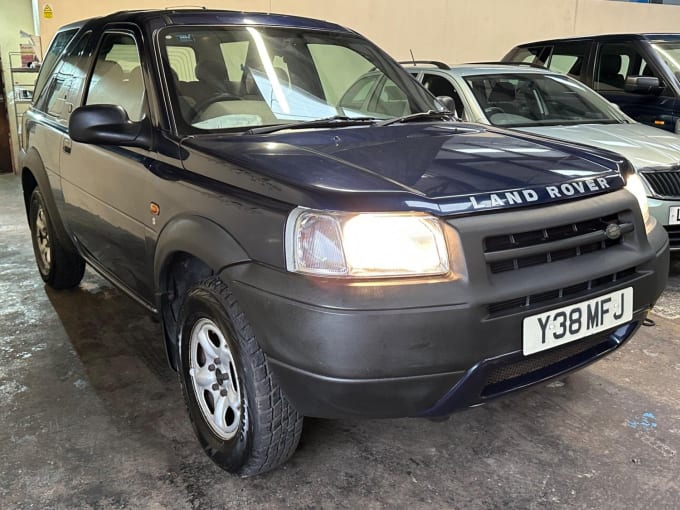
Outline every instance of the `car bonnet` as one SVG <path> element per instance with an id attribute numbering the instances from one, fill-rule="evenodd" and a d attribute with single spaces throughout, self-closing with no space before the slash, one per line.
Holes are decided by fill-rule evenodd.
<path id="1" fill-rule="evenodd" d="M 407 125 L 354 127 L 330 129 L 292 130 L 263 135 L 207 135 L 187 138 L 181 143 L 186 155 L 183 161 L 186 170 L 278 199 L 312 207 L 333 208 L 355 210 L 427 210 L 434 213 L 449 214 L 528 206 L 583 197 L 618 189 L 624 185 L 618 166 L 626 163 L 616 156 L 538 137 L 459 123 L 416 123 Z"/>

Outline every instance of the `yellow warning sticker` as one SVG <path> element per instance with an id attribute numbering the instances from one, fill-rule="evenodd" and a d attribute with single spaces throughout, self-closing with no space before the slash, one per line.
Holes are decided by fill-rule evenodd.
<path id="1" fill-rule="evenodd" d="M 43 17 L 47 19 L 52 19 L 53 17 L 53 9 L 51 5 L 49 4 L 44 4 L 42 12 L 43 13 Z"/>

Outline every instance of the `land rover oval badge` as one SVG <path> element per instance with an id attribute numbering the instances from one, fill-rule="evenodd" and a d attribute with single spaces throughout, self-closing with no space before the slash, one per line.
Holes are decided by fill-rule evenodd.
<path id="1" fill-rule="evenodd" d="M 619 225 L 617 224 L 612 223 L 607 226 L 605 230 L 605 234 L 608 239 L 613 240 L 620 238 L 621 234 L 621 229 Z"/>

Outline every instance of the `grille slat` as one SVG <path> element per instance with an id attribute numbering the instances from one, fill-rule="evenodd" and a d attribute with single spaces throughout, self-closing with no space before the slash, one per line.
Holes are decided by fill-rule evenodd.
<path id="1" fill-rule="evenodd" d="M 663 197 L 676 198 L 680 197 L 680 171 L 649 171 L 640 173 L 655 193 L 656 194 Z"/>
<path id="2" fill-rule="evenodd" d="M 510 271 L 576 257 L 596 251 L 607 249 L 622 242 L 623 235 L 633 231 L 633 224 L 620 221 L 619 213 L 606 216 L 552 227 L 546 229 L 500 235 L 487 237 L 484 241 L 484 256 L 492 273 Z M 614 240 L 607 238 L 605 230 L 611 223 L 620 226 L 622 236 Z"/>
<path id="3" fill-rule="evenodd" d="M 566 299 L 576 297 L 581 294 L 589 293 L 595 290 L 602 290 L 615 283 L 620 283 L 630 279 L 636 274 L 635 267 L 569 286 L 564 288 L 556 289 L 528 296 L 523 296 L 491 304 L 488 307 L 489 314 L 495 316 L 512 313 L 519 311 L 525 311 L 530 308 L 550 303 L 558 303 L 560 299 Z"/>

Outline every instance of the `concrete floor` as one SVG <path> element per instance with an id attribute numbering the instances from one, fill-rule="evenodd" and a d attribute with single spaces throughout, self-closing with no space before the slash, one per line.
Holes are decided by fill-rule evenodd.
<path id="1" fill-rule="evenodd" d="M 443 423 L 412 419 L 377 421 L 341 421 L 307 420 L 298 452 L 281 470 L 253 479 L 235 479 L 209 462 L 195 439 L 184 409 L 176 375 L 165 364 L 159 328 L 141 308 L 89 270 L 79 289 L 57 293 L 44 287 L 35 266 L 17 177 L 0 175 L 0 508 L 364 508 L 639 508 L 668 509 L 680 507 L 680 291 L 680 258 L 674 261 L 670 284 L 653 317 L 657 327 L 646 327 L 624 348 L 589 368 L 558 381 L 479 408 L 460 413 Z"/>

